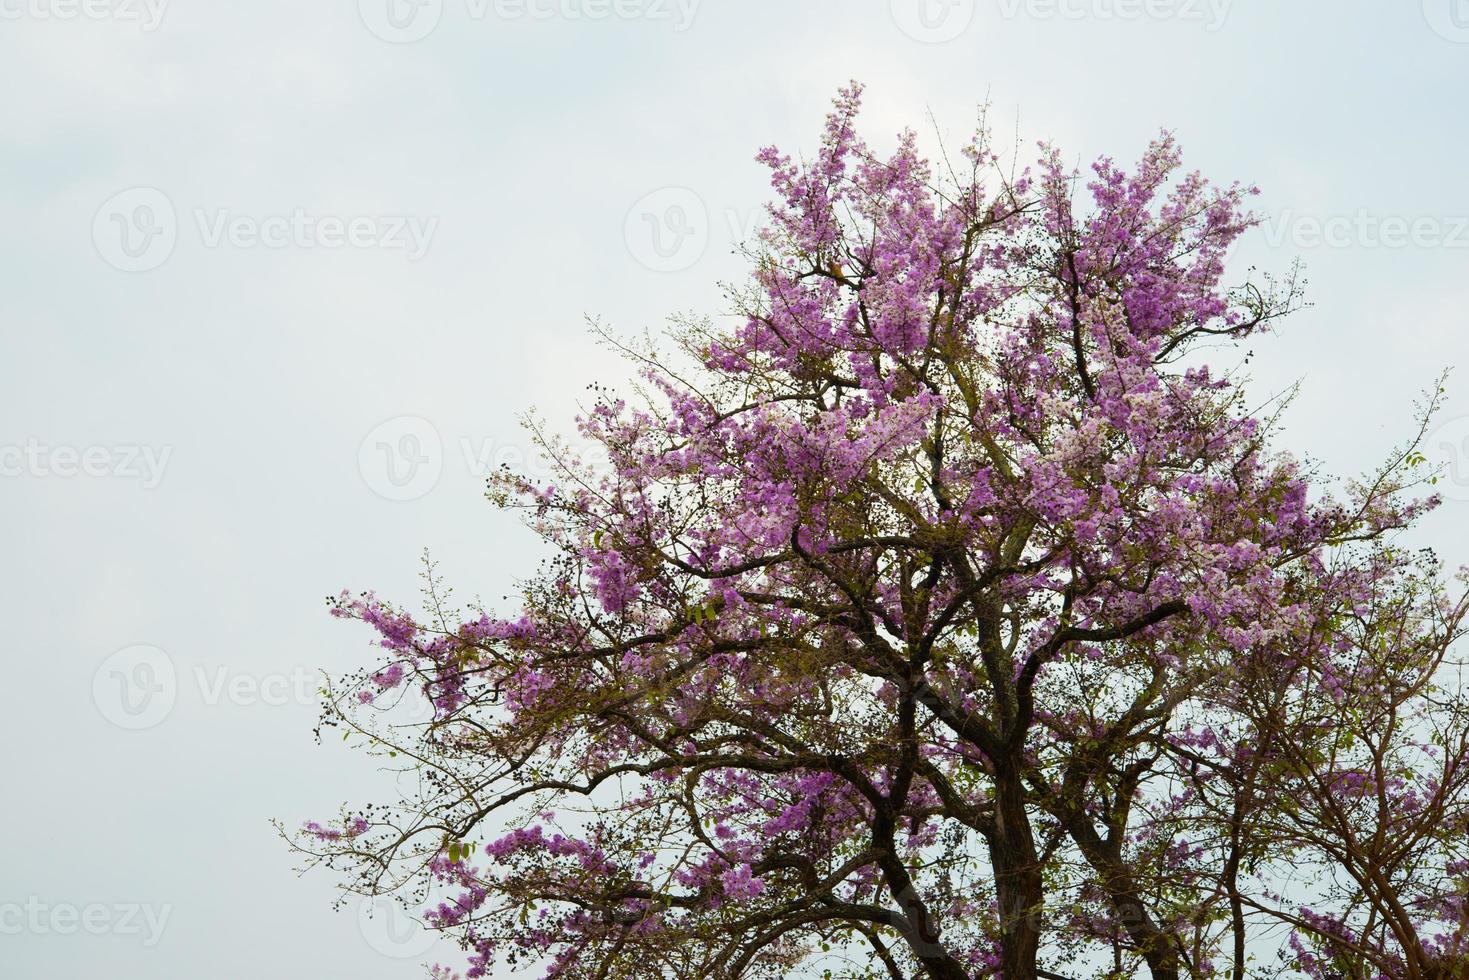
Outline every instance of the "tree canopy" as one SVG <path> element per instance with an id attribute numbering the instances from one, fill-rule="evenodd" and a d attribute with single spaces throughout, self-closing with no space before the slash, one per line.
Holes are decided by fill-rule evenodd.
<path id="1" fill-rule="evenodd" d="M 927 161 L 909 132 L 881 156 L 858 135 L 859 86 L 841 91 L 810 160 L 762 150 L 774 194 L 744 282 L 728 289 L 729 317 L 682 323 L 663 344 L 625 344 L 642 380 L 624 397 L 602 390 L 578 420 L 585 451 L 534 428 L 557 473 L 552 484 L 507 471 L 489 481 L 495 503 L 521 509 L 550 552 L 512 610 L 451 609 L 433 576 L 423 614 L 364 593 L 333 598 L 332 613 L 373 626 L 383 658 L 331 690 L 323 720 L 412 775 L 411 789 L 302 830 L 295 846 L 341 873 L 348 892 L 397 895 L 465 946 L 470 978 L 514 970 L 557 978 L 1029 978 L 1180 977 L 1445 978 L 1469 976 L 1469 723 L 1452 649 L 1469 606 L 1431 554 L 1404 550 L 1399 535 L 1435 505 L 1419 444 L 1443 387 L 1431 390 L 1400 449 L 1364 478 L 1328 482 L 1281 448 L 1274 421 L 1213 358 L 1270 329 L 1301 302 L 1297 278 L 1226 279 L 1229 246 L 1254 223 L 1246 186 L 1218 187 L 1182 169 L 1178 146 L 1165 133 L 1127 170 L 1105 157 L 1078 175 L 1048 146 L 1029 169 L 1006 168 L 983 135 Z M 393 706 L 410 690 L 428 695 L 433 718 L 400 724 Z"/>

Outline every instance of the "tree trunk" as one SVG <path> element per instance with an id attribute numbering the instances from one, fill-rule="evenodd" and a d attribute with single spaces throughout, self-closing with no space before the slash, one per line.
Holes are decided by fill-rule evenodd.
<path id="1" fill-rule="evenodd" d="M 994 829 L 988 841 L 1001 920 L 1001 967 L 1003 980 L 1037 980 L 1037 960 L 1043 904 L 1043 884 L 1031 826 L 1024 804 L 1024 795 L 1018 772 L 1009 766 L 997 766 L 995 777 L 995 806 Z"/>

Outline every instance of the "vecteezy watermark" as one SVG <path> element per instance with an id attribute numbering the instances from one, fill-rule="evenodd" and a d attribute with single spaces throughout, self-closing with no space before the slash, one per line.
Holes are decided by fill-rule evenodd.
<path id="1" fill-rule="evenodd" d="M 1410 248 L 1429 249 L 1469 249 L 1469 216 L 1381 215 L 1361 208 L 1355 214 L 1323 216 L 1297 213 L 1288 209 L 1264 219 L 1262 228 L 1267 244 L 1275 248 L 1287 243 L 1296 248 L 1337 248 L 1396 249 Z"/>
<path id="2" fill-rule="evenodd" d="M 438 217 L 401 214 L 355 214 L 318 213 L 299 206 L 279 213 L 255 214 L 238 212 L 231 209 L 195 207 L 189 213 L 200 243 L 204 248 L 335 250 L 343 249 L 401 251 L 410 262 L 426 255 L 438 227 Z M 123 271 L 140 272 L 159 267 L 172 255 L 180 233 L 180 220 L 171 199 L 158 188 L 141 186 L 124 190 L 104 201 L 93 217 L 92 236 L 97 251 L 107 263 Z"/>
<path id="3" fill-rule="evenodd" d="M 428 420 L 414 416 L 400 416 L 378 424 L 361 442 L 358 452 L 358 468 L 363 479 L 374 492 L 388 500 L 403 501 L 418 499 L 432 490 L 437 484 L 443 470 L 443 444 L 437 428 Z"/>
<path id="4" fill-rule="evenodd" d="M 31 895 L 25 902 L 0 903 L 0 935 L 71 935 L 81 932 L 91 935 L 141 936 L 144 948 L 151 948 L 159 942 L 172 911 L 172 906 L 135 903 L 91 903 L 80 905 L 68 903 L 48 903 Z"/>
<path id="5" fill-rule="evenodd" d="M 135 645 L 115 652 L 102 662 L 93 676 L 93 700 L 99 711 L 109 722 L 128 730 L 140 730 L 153 727 L 165 719 L 172 710 L 178 695 L 177 673 L 170 657 L 159 648 L 147 645 Z"/>
<path id="6" fill-rule="evenodd" d="M 109 264 L 123 271 L 136 272 L 148 271 L 162 265 L 172 253 L 177 242 L 178 228 L 176 213 L 169 197 L 157 188 L 140 186 L 121 191 L 104 201 L 93 217 L 92 238 L 100 256 Z"/>
<path id="7" fill-rule="evenodd" d="M 69 478 L 81 476 L 92 478 L 110 477 L 140 480 L 144 489 L 154 489 L 160 484 L 172 453 L 172 446 L 124 445 L 104 446 L 49 445 L 32 438 L 21 444 L 0 444 L 0 477 Z"/>
<path id="8" fill-rule="evenodd" d="M 358 0 L 359 15 L 365 27 L 375 36 L 391 43 L 411 43 L 424 39 L 437 28 L 443 13 L 443 0 Z"/>
<path id="9" fill-rule="evenodd" d="M 424 926 L 394 901 L 386 897 L 363 897 L 358 906 L 358 923 L 361 934 L 371 948 L 385 956 L 398 959 L 422 958 L 438 941 L 439 935 Z"/>
<path id="10" fill-rule="evenodd" d="M 1423 16 L 1433 31 L 1443 38 L 1452 42 L 1463 44 L 1469 43 L 1469 0 L 1422 0 Z"/>
<path id="11" fill-rule="evenodd" d="M 608 20 L 670 22 L 675 32 L 685 32 L 691 25 L 701 0 L 462 0 L 465 14 L 471 20 L 600 21 Z M 436 29 L 443 18 L 445 0 L 358 0 L 359 14 L 364 25 L 374 36 L 391 43 L 411 43 L 424 39 Z"/>
<path id="12" fill-rule="evenodd" d="M 672 186 L 657 189 L 638 199 L 626 213 L 623 229 L 624 242 L 631 256 L 641 265 L 654 272 L 675 272 L 687 269 L 697 263 L 706 252 L 716 230 L 722 231 L 731 243 L 745 243 L 756 233 L 766 213 L 762 208 L 739 209 L 727 208 L 713 221 L 703 198 L 688 187 Z"/>
<path id="13" fill-rule="evenodd" d="M 386 421 L 375 427 L 360 444 L 358 454 L 359 472 L 369 489 L 388 500 L 405 501 L 423 497 L 435 488 L 452 453 L 448 452 L 436 426 L 420 416 L 400 416 Z M 507 471 L 526 477 L 538 483 L 555 482 L 561 473 L 545 453 L 527 442 L 501 441 L 491 438 L 460 435 L 455 443 L 463 470 L 474 479 L 483 481 L 496 474 Z M 587 453 L 577 456 L 585 466 Z"/>
<path id="14" fill-rule="evenodd" d="M 170 655 L 152 645 L 135 645 L 116 652 L 104 660 L 93 676 L 93 701 L 104 718 L 126 730 L 143 730 L 159 725 L 172 713 L 180 694 L 179 674 Z M 196 665 L 187 676 L 201 704 L 212 707 L 221 705 L 278 707 L 288 705 L 312 706 L 319 702 L 321 677 L 301 666 L 286 672 L 257 674 L 235 670 L 228 666 L 205 667 Z"/>
<path id="15" fill-rule="evenodd" d="M 953 40 L 963 34 L 973 20 L 976 8 L 976 0 L 890 0 L 890 12 L 894 22 L 904 34 L 913 39 L 925 43 L 942 43 Z"/>
<path id="16" fill-rule="evenodd" d="M 1213 33 L 1223 27 L 1234 0 L 996 0 L 1000 16 L 1008 20 L 1024 17 L 1039 20 L 1102 21 L 1135 22 L 1147 20 L 1204 24 L 1205 31 Z"/>
<path id="17" fill-rule="evenodd" d="M 498 442 L 490 437 L 477 439 L 467 436 L 459 436 L 458 446 L 464 466 L 473 477 L 483 480 L 495 473 L 507 470 L 521 474 L 538 481 L 545 481 L 554 478 L 556 471 L 551 462 L 544 454 L 519 444 L 508 442 Z"/>
<path id="18" fill-rule="evenodd" d="M 1447 499 L 1457 501 L 1469 501 L 1469 415 L 1445 419 L 1426 439 L 1422 450 L 1429 466 L 1437 472 L 1437 479 L 1432 489 Z"/>
<path id="19" fill-rule="evenodd" d="M 287 213 L 260 216 L 235 213 L 227 209 L 195 209 L 194 216 L 204 247 L 217 248 L 226 244 L 236 248 L 365 249 L 402 250 L 409 261 L 417 261 L 427 253 L 438 225 L 438 218 L 409 215 L 366 215 L 344 216 L 312 213 L 298 206 Z"/>
<path id="20" fill-rule="evenodd" d="M 700 196 L 688 188 L 668 187 L 651 192 L 637 201 L 625 216 L 624 237 L 628 248 L 637 261 L 651 271 L 672 272 L 689 268 L 701 258 L 708 244 L 710 230 L 707 209 Z"/>
<path id="21" fill-rule="evenodd" d="M 31 20 L 46 21 L 65 21 L 82 20 L 136 23 L 141 31 L 150 32 L 156 29 L 162 21 L 169 0 L 0 0 L 0 20 L 11 21 Z"/>

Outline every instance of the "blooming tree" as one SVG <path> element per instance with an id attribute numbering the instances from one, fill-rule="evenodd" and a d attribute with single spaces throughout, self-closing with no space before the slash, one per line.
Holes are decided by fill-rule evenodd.
<path id="1" fill-rule="evenodd" d="M 491 499 L 522 510 L 551 553 L 509 614 L 452 609 L 431 570 L 427 614 L 414 615 L 369 593 L 332 599 L 332 613 L 373 626 L 384 658 L 332 690 L 323 720 L 411 776 L 412 790 L 293 836 L 310 860 L 339 869 L 349 892 L 397 895 L 464 945 L 470 978 L 520 969 L 554 978 L 1027 978 L 1255 976 L 1282 969 L 1317 977 L 1465 977 L 1469 726 L 1448 655 L 1465 613 L 1430 560 L 1395 547 L 1396 535 L 1431 507 L 1415 439 L 1364 480 L 1328 485 L 1273 445 L 1272 424 L 1203 355 L 1264 332 L 1299 302 L 1294 278 L 1226 286 L 1225 254 L 1250 224 L 1247 187 L 1218 188 L 1181 169 L 1178 147 L 1165 135 L 1128 171 L 1103 158 L 1084 180 L 1047 147 L 1031 170 L 1006 172 L 981 135 L 935 167 L 908 132 L 880 156 L 857 135 L 857 86 L 841 92 L 810 161 L 762 150 L 775 194 L 728 324 L 683 323 L 672 348 L 626 346 L 642 375 L 631 401 L 602 392 L 579 420 L 584 453 L 532 427 L 557 470 L 554 486 L 506 471 L 491 480 Z M 394 705 L 415 691 L 433 703 L 432 717 L 403 724 Z"/>

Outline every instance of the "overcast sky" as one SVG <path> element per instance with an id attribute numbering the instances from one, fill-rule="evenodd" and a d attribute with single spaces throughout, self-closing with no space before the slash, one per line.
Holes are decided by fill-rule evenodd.
<path id="1" fill-rule="evenodd" d="M 1469 144 L 1462 105 L 1469 76 L 1469 3 L 1464 0 L 701 0 L 0 0 L 0 508 L 6 669 L 0 695 L 7 781 L 0 821 L 0 974 L 8 978 L 411 978 L 435 952 L 401 922 L 333 909 L 330 876 L 300 877 L 267 821 L 330 817 L 342 801 L 381 797 L 391 786 L 340 744 L 313 744 L 315 671 L 345 671 L 372 654 L 364 628 L 329 620 L 321 598 L 346 587 L 414 601 L 419 550 L 429 547 L 462 597 L 497 598 L 535 555 L 529 535 L 481 498 L 484 469 L 526 451 L 516 417 L 530 406 L 563 423 L 588 383 L 620 380 L 626 368 L 586 342 L 585 315 L 624 331 L 656 328 L 677 311 L 721 313 L 719 282 L 742 274 L 732 250 L 766 197 L 757 147 L 811 150 L 832 93 L 852 76 L 868 83 L 866 130 L 883 137 L 906 125 L 963 136 L 984 99 L 1002 138 L 1057 141 L 1072 159 L 1134 158 L 1161 127 L 1177 131 L 1189 165 L 1218 180 L 1257 182 L 1268 224 L 1238 251 L 1239 268 L 1306 262 L 1314 306 L 1251 348 L 1261 397 L 1302 380 L 1286 441 L 1338 474 L 1370 467 L 1408 428 L 1414 398 L 1445 366 L 1460 365 L 1433 455 L 1459 468 L 1421 538 L 1455 563 L 1468 559 L 1469 407 Z"/>

